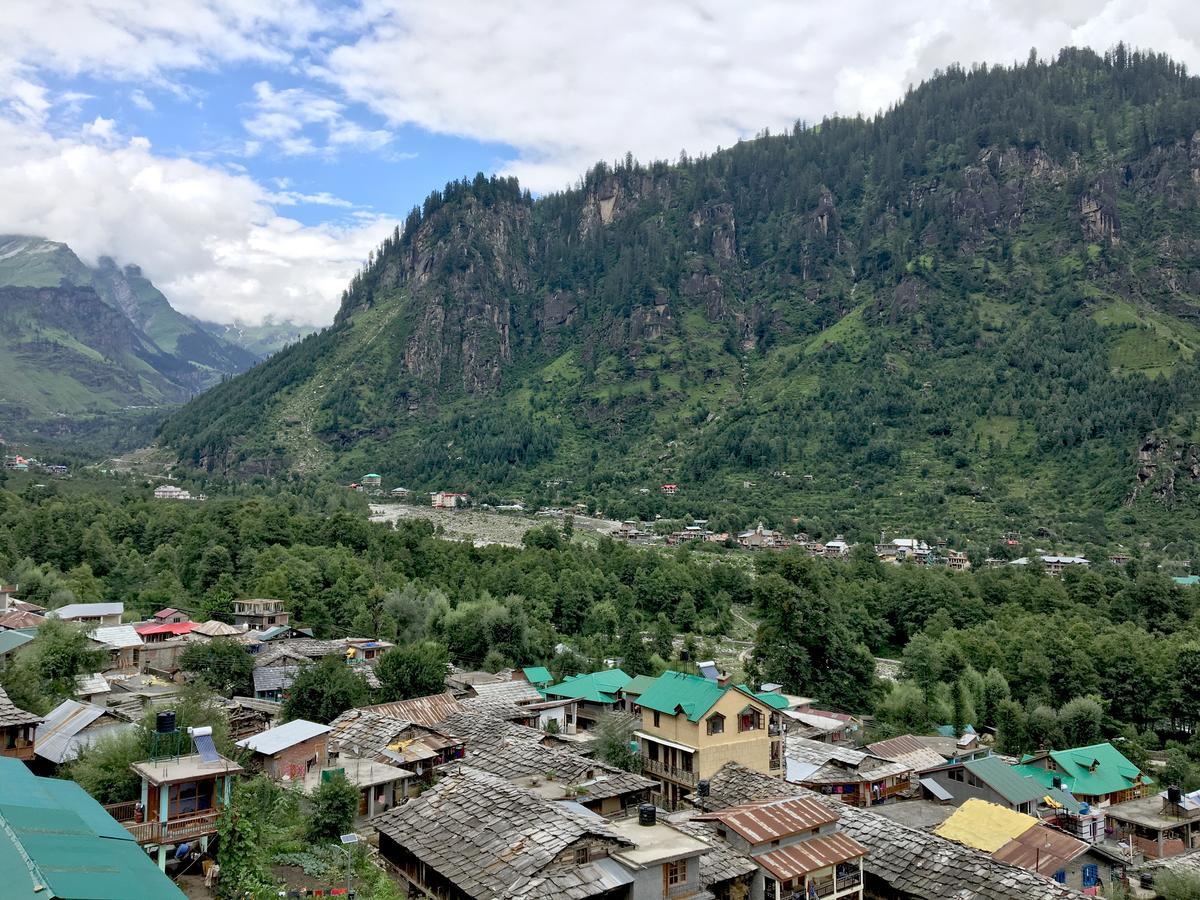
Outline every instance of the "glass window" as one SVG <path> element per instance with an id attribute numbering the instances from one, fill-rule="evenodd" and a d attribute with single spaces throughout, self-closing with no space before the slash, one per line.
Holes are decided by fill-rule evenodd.
<path id="1" fill-rule="evenodd" d="M 708 735 L 724 733 L 724 716 L 718 713 L 708 718 Z"/>
<path id="2" fill-rule="evenodd" d="M 660 727 L 660 714 L 657 710 L 653 712 L 653 723 L 654 727 Z"/>
<path id="3" fill-rule="evenodd" d="M 667 881 L 669 887 L 686 883 L 687 879 L 687 860 L 680 860 L 667 864 Z"/>

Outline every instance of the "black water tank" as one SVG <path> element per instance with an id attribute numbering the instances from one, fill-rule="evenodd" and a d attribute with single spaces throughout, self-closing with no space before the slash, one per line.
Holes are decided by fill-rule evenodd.
<path id="1" fill-rule="evenodd" d="M 1167 799 L 1170 804 L 1178 806 L 1182 801 L 1182 794 L 1181 789 L 1177 786 L 1169 786 L 1167 789 Z"/>
<path id="2" fill-rule="evenodd" d="M 1062 779 L 1056 775 L 1052 777 L 1052 784 L 1053 788 L 1061 790 L 1062 788 Z"/>
<path id="3" fill-rule="evenodd" d="M 172 710 L 168 711 L 161 711 L 157 713 L 155 729 L 157 733 L 162 734 L 174 733 L 176 729 L 176 713 Z"/>
<path id="4" fill-rule="evenodd" d="M 710 782 L 706 779 L 704 779 L 697 782 L 697 794 L 701 797 L 708 797 L 710 794 Z"/>
<path id="5" fill-rule="evenodd" d="M 656 825 L 656 816 L 657 810 L 654 804 L 648 803 L 641 803 L 638 808 L 639 825 L 644 826 L 652 826 Z"/>

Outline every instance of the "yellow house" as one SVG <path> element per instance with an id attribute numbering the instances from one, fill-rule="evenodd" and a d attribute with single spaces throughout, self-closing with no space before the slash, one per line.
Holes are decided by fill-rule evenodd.
<path id="1" fill-rule="evenodd" d="M 652 682 L 639 698 L 643 727 L 636 733 L 642 756 L 643 773 L 661 782 L 663 804 L 673 806 L 696 791 L 698 782 L 709 778 L 728 762 L 735 762 L 764 774 L 781 774 L 783 765 L 782 738 L 779 715 L 769 696 L 755 694 L 743 685 L 731 685 L 726 677 L 714 681 L 697 675 L 668 671 Z"/>

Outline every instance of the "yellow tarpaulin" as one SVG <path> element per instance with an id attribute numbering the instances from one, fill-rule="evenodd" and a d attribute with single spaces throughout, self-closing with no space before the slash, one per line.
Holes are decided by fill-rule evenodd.
<path id="1" fill-rule="evenodd" d="M 1037 820 L 1027 815 L 978 799 L 973 798 L 968 800 L 934 831 L 937 835 L 986 852 L 992 853 L 1037 824 Z"/>

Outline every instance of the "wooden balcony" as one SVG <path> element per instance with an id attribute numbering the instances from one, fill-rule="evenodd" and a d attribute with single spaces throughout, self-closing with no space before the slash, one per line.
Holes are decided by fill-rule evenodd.
<path id="1" fill-rule="evenodd" d="M 0 749 L 0 756 L 17 759 L 26 762 L 31 761 L 35 758 L 34 745 L 31 743 L 25 746 L 8 749 Z"/>
<path id="2" fill-rule="evenodd" d="M 105 806 L 105 808 L 135 839 L 140 844 L 175 844 L 215 833 L 220 810 L 211 810 L 171 820 L 165 823 L 157 821 L 134 822 L 134 801 Z"/>
<path id="3" fill-rule="evenodd" d="M 660 761 L 642 757 L 642 768 L 643 774 L 655 775 L 686 786 L 694 787 L 699 779 L 695 771 L 681 769 L 668 765 Z"/>

